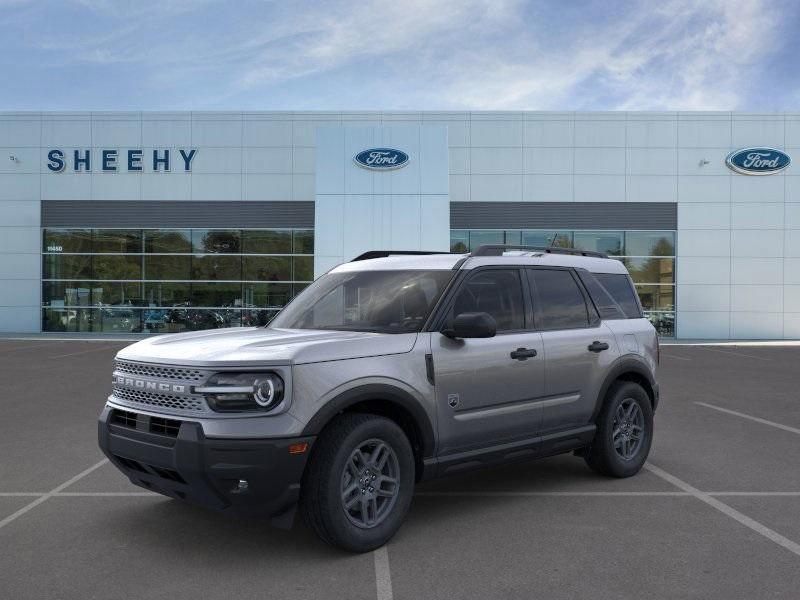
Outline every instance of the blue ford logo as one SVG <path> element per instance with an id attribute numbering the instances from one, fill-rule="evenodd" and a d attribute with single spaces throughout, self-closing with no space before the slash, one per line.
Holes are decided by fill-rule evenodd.
<path id="1" fill-rule="evenodd" d="M 358 165 L 368 169 L 379 170 L 388 170 L 401 168 L 408 162 L 409 156 L 404 152 L 396 149 L 388 148 L 372 148 L 361 151 L 354 156 L 354 160 Z"/>
<path id="2" fill-rule="evenodd" d="M 729 168 L 739 173 L 750 175 L 766 175 L 775 173 L 783 170 L 787 168 L 791 162 L 790 157 L 782 151 L 770 148 L 746 148 L 735 151 L 728 155 L 726 159 L 726 163 Z"/>

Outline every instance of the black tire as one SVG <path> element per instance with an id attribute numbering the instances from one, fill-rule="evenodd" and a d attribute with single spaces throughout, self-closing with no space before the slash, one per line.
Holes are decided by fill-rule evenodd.
<path id="1" fill-rule="evenodd" d="M 614 384 L 609 390 L 597 421 L 597 429 L 595 437 L 584 456 L 585 461 L 591 469 L 603 475 L 620 478 L 630 477 L 638 473 L 647 459 L 653 439 L 653 412 L 649 396 L 641 386 L 633 382 L 621 381 Z M 624 457 L 622 448 L 616 448 L 614 441 L 614 429 L 615 419 L 621 406 L 635 410 L 631 404 L 636 405 L 641 413 L 641 422 L 643 429 L 640 443 L 634 448 L 627 446 L 632 455 Z"/>
<path id="2" fill-rule="evenodd" d="M 384 545 L 399 529 L 410 507 L 415 481 L 415 462 L 412 448 L 406 435 L 396 423 L 384 417 L 369 414 L 345 413 L 335 418 L 320 434 L 304 473 L 301 488 L 300 509 L 305 520 L 320 538 L 332 546 L 354 552 L 367 552 Z M 392 459 L 397 471 L 397 486 L 393 501 L 387 504 L 380 521 L 372 525 L 358 526 L 346 510 L 342 496 L 345 485 L 345 468 L 350 464 L 351 456 L 356 450 L 376 440 L 386 444 L 394 454 Z M 382 497 L 375 502 L 383 502 Z M 350 481 L 357 486 L 356 480 Z"/>

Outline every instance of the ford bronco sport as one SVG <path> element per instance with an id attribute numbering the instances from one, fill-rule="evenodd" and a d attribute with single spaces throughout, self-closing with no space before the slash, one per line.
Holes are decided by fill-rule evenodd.
<path id="1" fill-rule="evenodd" d="M 469 469 L 518 459 L 574 452 L 599 474 L 629 478 L 645 463 L 653 436 L 653 414 L 659 401 L 657 333 L 644 315 L 624 264 L 597 253 L 549 248 L 484 246 L 471 253 L 369 252 L 322 275 L 280 312 L 268 326 L 193 332 L 147 338 L 120 351 L 116 357 L 112 393 L 99 419 L 99 443 L 106 456 L 135 484 L 162 494 L 231 513 L 269 516 L 279 526 L 289 527 L 297 505 L 312 528 L 326 542 L 351 551 L 367 551 L 386 543 L 401 525 L 411 503 L 415 482 Z"/>

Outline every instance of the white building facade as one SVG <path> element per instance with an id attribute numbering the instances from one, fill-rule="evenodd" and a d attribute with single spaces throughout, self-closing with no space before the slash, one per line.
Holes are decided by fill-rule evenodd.
<path id="1" fill-rule="evenodd" d="M 567 246 L 606 252 L 628 264 L 647 314 L 665 337 L 684 339 L 800 339 L 800 165 L 789 163 L 800 151 L 800 113 L 666 112 L 662 113 L 488 112 L 289 112 L 55 113 L 0 113 L 0 332 L 156 333 L 264 323 L 320 273 L 367 250 L 464 250 L 488 243 Z M 354 160 L 368 151 L 383 151 L 387 165 Z"/>

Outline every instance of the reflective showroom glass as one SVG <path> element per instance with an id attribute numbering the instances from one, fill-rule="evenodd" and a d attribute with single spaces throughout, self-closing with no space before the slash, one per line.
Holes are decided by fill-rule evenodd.
<path id="1" fill-rule="evenodd" d="M 656 327 L 662 337 L 675 337 L 675 231 L 573 230 L 556 230 L 451 230 L 451 251 L 461 253 L 473 250 L 483 244 L 502 244 L 572 248 L 602 252 L 625 263 L 635 284 L 645 314 Z"/>
<path id="2" fill-rule="evenodd" d="M 42 265 L 43 331 L 160 333 L 233 326 L 264 325 L 288 302 L 313 280 L 314 229 L 130 229 L 48 228 L 42 232 Z"/>

